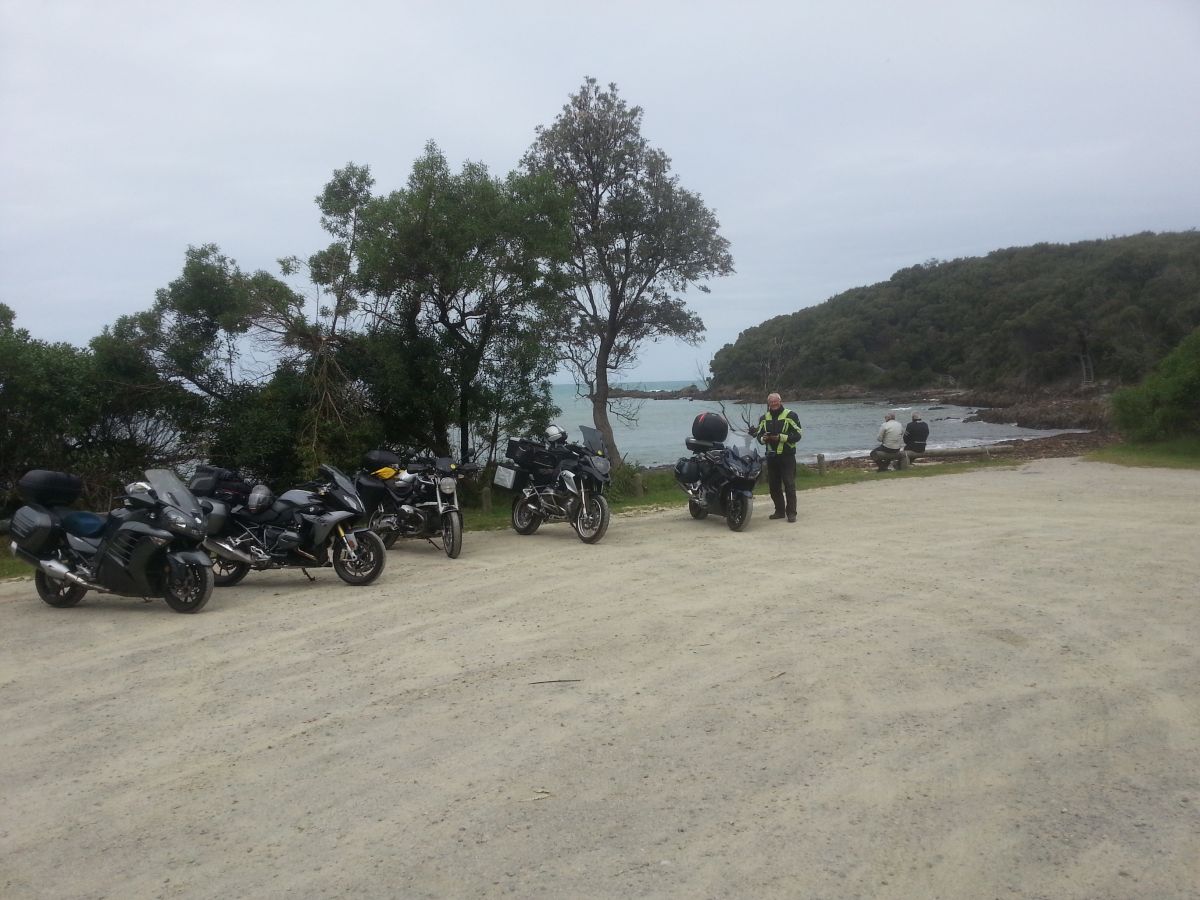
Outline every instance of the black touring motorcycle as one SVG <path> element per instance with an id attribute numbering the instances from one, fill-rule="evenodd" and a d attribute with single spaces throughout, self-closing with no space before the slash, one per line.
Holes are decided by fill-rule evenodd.
<path id="1" fill-rule="evenodd" d="M 77 605 L 88 591 L 135 597 L 162 597 L 173 611 L 195 614 L 209 601 L 214 584 L 210 558 L 201 548 L 206 528 L 205 516 L 198 501 L 173 472 L 160 469 L 145 470 L 145 480 L 128 485 L 120 507 L 105 515 L 70 509 L 83 491 L 79 477 L 49 470 L 31 470 L 16 485 L 24 505 L 17 510 L 9 524 L 12 555 L 36 567 L 35 587 L 43 602 L 63 609 Z"/>
<path id="2" fill-rule="evenodd" d="M 756 447 L 751 454 L 742 454 L 724 445 L 729 429 L 727 421 L 717 413 L 703 413 L 695 418 L 692 427 L 693 436 L 685 440 L 685 447 L 692 452 L 692 457 L 681 457 L 675 467 L 675 479 L 688 496 L 688 510 L 694 519 L 703 519 L 713 511 L 725 517 L 728 527 L 734 531 L 741 531 L 749 524 L 753 510 L 753 489 L 761 474 L 763 462 Z"/>
<path id="3" fill-rule="evenodd" d="M 380 577 L 387 559 L 381 538 L 362 525 L 364 508 L 351 481 L 339 469 L 321 464 L 317 480 L 276 497 L 265 484 L 256 485 L 243 496 L 240 479 L 232 471 L 201 465 L 191 481 L 192 490 L 211 508 L 205 549 L 212 555 L 216 586 L 231 586 L 241 581 L 250 571 L 290 567 L 305 569 L 331 565 L 344 583 L 365 586 Z"/>
<path id="4" fill-rule="evenodd" d="M 545 430 L 545 443 L 522 439 L 509 441 L 507 452 L 510 463 L 498 466 L 493 483 L 517 492 L 512 507 L 511 520 L 514 530 L 521 535 L 534 534 L 543 522 L 569 521 L 583 543 L 595 544 L 602 539 L 610 523 L 610 512 L 605 493 L 611 481 L 611 466 L 601 434 L 594 428 L 580 426 L 584 441 L 582 445 L 567 442 L 565 432 L 557 426 L 552 425 Z"/>
<path id="5" fill-rule="evenodd" d="M 402 537 L 422 538 L 437 546 L 433 538 L 441 536 L 441 547 L 450 559 L 458 558 L 462 549 L 463 519 L 458 499 L 458 480 L 479 471 L 475 463 L 458 464 L 448 457 L 416 458 L 404 466 L 396 454 L 383 450 L 372 450 L 363 457 L 361 470 L 355 476 L 355 487 L 365 506 L 365 520 L 370 528 L 382 538 L 388 550 Z"/>

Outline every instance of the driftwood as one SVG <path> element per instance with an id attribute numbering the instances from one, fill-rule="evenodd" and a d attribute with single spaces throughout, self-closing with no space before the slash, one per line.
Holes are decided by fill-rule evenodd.
<path id="1" fill-rule="evenodd" d="M 921 453 L 906 451 L 900 453 L 897 463 L 898 468 L 902 470 L 907 469 L 913 460 L 920 458 L 957 458 L 975 456 L 983 456 L 988 457 L 1012 452 L 1015 448 L 1011 445 L 998 444 L 972 447 L 952 448 L 939 448 L 929 449 Z"/>

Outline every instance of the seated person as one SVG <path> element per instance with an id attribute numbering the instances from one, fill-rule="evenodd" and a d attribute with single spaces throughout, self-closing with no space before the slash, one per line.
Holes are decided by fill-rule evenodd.
<path id="1" fill-rule="evenodd" d="M 877 437 L 879 445 L 870 452 L 870 457 L 876 464 L 879 472 L 887 471 L 891 462 L 898 461 L 903 440 L 902 426 L 895 419 L 894 413 L 889 412 L 885 414 L 885 419 L 879 430 Z"/>
<path id="2" fill-rule="evenodd" d="M 930 427 L 922 419 L 919 413 L 912 412 L 912 421 L 903 429 L 904 450 L 912 454 L 921 454 L 925 452 Z"/>

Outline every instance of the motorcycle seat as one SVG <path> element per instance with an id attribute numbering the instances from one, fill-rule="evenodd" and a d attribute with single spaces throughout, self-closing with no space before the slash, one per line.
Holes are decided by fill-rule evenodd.
<path id="1" fill-rule="evenodd" d="M 81 538 L 96 538 L 101 535 L 107 522 L 108 516 L 90 512 L 72 510 L 61 513 L 60 520 L 63 529 L 69 534 Z"/>
<path id="2" fill-rule="evenodd" d="M 689 437 L 685 441 L 685 447 L 694 452 L 706 452 L 712 450 L 721 450 L 725 448 L 723 442 L 707 441 Z"/>

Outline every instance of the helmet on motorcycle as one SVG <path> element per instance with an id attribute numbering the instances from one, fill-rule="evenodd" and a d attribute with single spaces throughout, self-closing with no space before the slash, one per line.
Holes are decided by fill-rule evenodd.
<path id="1" fill-rule="evenodd" d="M 565 441 L 567 436 L 565 431 L 558 426 L 552 424 L 546 428 L 544 433 L 547 441 L 552 444 Z"/>
<path id="2" fill-rule="evenodd" d="M 258 513 L 268 508 L 273 504 L 275 497 L 267 485 L 263 484 L 258 484 L 250 492 L 246 505 L 247 510 L 252 513 Z"/>
<path id="3" fill-rule="evenodd" d="M 147 481 L 136 481 L 125 486 L 125 493 L 128 495 L 148 495 L 152 493 L 152 487 Z"/>

